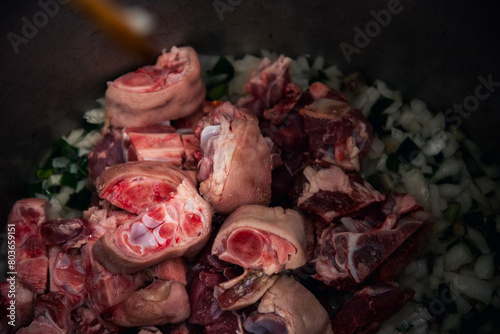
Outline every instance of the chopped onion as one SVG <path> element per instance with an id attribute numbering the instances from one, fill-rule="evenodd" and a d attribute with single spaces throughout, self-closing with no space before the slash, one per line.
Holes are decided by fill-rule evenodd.
<path id="1" fill-rule="evenodd" d="M 468 237 L 481 252 L 483 254 L 490 254 L 490 249 L 484 235 L 479 231 L 469 226 L 467 228 L 467 233 Z"/>
<path id="2" fill-rule="evenodd" d="M 448 136 L 448 140 L 446 146 L 442 151 L 444 157 L 446 158 L 452 156 L 456 152 L 459 147 L 459 143 L 458 142 L 453 136 L 449 134 Z"/>
<path id="3" fill-rule="evenodd" d="M 378 160 L 376 169 L 381 172 L 383 172 L 387 171 L 386 162 L 387 158 L 387 154 L 383 153 L 380 157 L 380 159 Z"/>
<path id="4" fill-rule="evenodd" d="M 421 133 L 424 138 L 427 138 L 432 136 L 436 131 L 445 129 L 445 122 L 444 117 L 442 113 L 439 113 L 430 119 L 426 125 L 422 127 L 422 131 Z"/>
<path id="5" fill-rule="evenodd" d="M 60 186 L 61 184 L 61 179 L 62 175 L 58 174 L 53 174 L 55 175 L 51 175 L 48 179 L 44 180 L 43 184 L 43 188 L 46 189 L 53 186 Z"/>
<path id="6" fill-rule="evenodd" d="M 451 286 L 457 290 L 458 292 L 462 293 L 471 298 L 482 302 L 487 305 L 490 303 L 494 288 L 494 285 L 490 282 L 485 281 L 477 278 L 468 277 L 454 273 L 445 271 L 443 274 L 446 281 L 451 282 Z"/>
<path id="7" fill-rule="evenodd" d="M 324 66 L 324 57 L 322 56 L 317 56 L 314 61 L 311 67 L 311 70 L 315 71 L 322 70 Z"/>
<path id="8" fill-rule="evenodd" d="M 473 182 L 470 182 L 468 186 L 469 194 L 470 192 L 471 197 L 475 200 L 482 206 L 486 208 L 489 207 L 489 204 L 486 198 L 482 193 L 475 185 Z"/>
<path id="9" fill-rule="evenodd" d="M 396 334 L 401 332 L 396 329 L 400 326 L 407 323 L 413 326 L 411 332 L 418 333 L 428 333 L 428 323 L 432 318 L 427 309 L 427 308 L 422 305 L 412 301 L 410 301 L 397 313 L 382 323 L 380 329 L 376 332 L 379 334 Z"/>
<path id="10" fill-rule="evenodd" d="M 401 108 L 403 104 L 401 100 L 397 101 L 396 99 L 392 104 L 383 111 L 383 114 L 387 114 L 391 115 L 396 121 L 401 115 L 401 113 L 400 108 Z"/>
<path id="11" fill-rule="evenodd" d="M 463 265 L 472 262 L 474 258 L 466 245 L 462 242 L 458 242 L 458 243 L 449 249 L 444 256 L 444 268 L 449 271 L 454 271 L 458 269 Z"/>
<path id="12" fill-rule="evenodd" d="M 368 158 L 373 159 L 380 157 L 384 150 L 385 146 L 384 142 L 379 139 L 378 137 L 375 137 L 374 136 L 373 141 L 370 151 L 368 155 Z"/>
<path id="13" fill-rule="evenodd" d="M 73 145 L 77 142 L 83 137 L 84 133 L 85 130 L 83 128 L 79 128 L 71 131 L 71 132 L 67 137 L 63 136 L 63 138 L 69 145 Z"/>
<path id="14" fill-rule="evenodd" d="M 372 87 L 368 87 L 363 90 L 362 96 L 360 96 L 360 99 L 356 99 L 353 103 L 353 108 L 356 108 L 361 110 L 363 115 L 366 117 L 369 113 L 372 107 L 376 102 L 380 96 L 380 94 L 376 88 Z"/>
<path id="15" fill-rule="evenodd" d="M 444 131 L 440 131 L 434 135 L 423 145 L 422 150 L 423 153 L 428 156 L 434 156 L 438 154 L 446 147 L 447 143 L 447 136 L 445 132 Z"/>
<path id="16" fill-rule="evenodd" d="M 460 195 L 455 198 L 455 201 L 459 202 L 461 206 L 461 209 L 460 214 L 462 215 L 467 212 L 469 211 L 469 210 L 472 206 L 472 199 L 468 190 L 466 189 L 460 193 Z"/>
<path id="17" fill-rule="evenodd" d="M 445 178 L 452 175 L 458 174 L 462 168 L 463 164 L 463 161 L 453 157 L 445 158 L 434 175 L 430 181 L 435 182 Z"/>
<path id="18" fill-rule="evenodd" d="M 63 168 L 67 167 L 70 162 L 70 160 L 66 157 L 57 157 L 52 160 L 52 167 L 57 168 Z"/>
<path id="19" fill-rule="evenodd" d="M 405 187 L 408 193 L 413 195 L 417 201 L 426 211 L 430 212 L 431 210 L 430 198 L 429 189 L 427 182 L 424 177 L 420 169 L 415 168 L 407 172 L 402 175 L 402 179 Z"/>
<path id="20" fill-rule="evenodd" d="M 100 141 L 102 137 L 99 131 L 95 130 L 90 132 L 78 141 L 74 143 L 74 146 L 79 148 L 86 149 L 91 149 Z"/>
<path id="21" fill-rule="evenodd" d="M 101 108 L 98 108 L 92 109 L 88 111 L 84 114 L 84 117 L 88 123 L 97 125 L 99 124 L 103 124 L 105 121 L 105 110 L 103 105 Z"/>
<path id="22" fill-rule="evenodd" d="M 50 202 L 50 206 L 48 211 L 47 214 L 47 220 L 51 220 L 56 219 L 60 217 L 60 213 L 62 209 L 62 205 L 61 204 L 57 199 L 53 198 L 48 202 Z"/>
<path id="23" fill-rule="evenodd" d="M 411 162 L 412 165 L 416 167 L 424 167 L 426 164 L 426 160 L 424 154 L 421 152 L 419 152 L 413 159 Z"/>
<path id="24" fill-rule="evenodd" d="M 494 260 L 494 256 L 491 254 L 487 254 L 485 255 L 481 255 L 477 260 L 474 267 L 474 271 L 477 277 L 481 279 L 489 279 L 493 278 L 495 267 Z"/>
<path id="25" fill-rule="evenodd" d="M 484 177 L 475 178 L 474 181 L 479 189 L 484 196 L 495 189 L 496 183 L 488 177 L 484 175 Z"/>
<path id="26" fill-rule="evenodd" d="M 443 184 L 438 186 L 439 188 L 439 192 L 441 196 L 447 197 L 451 199 L 454 199 L 462 192 L 463 188 L 461 185 L 451 184 Z"/>
<path id="27" fill-rule="evenodd" d="M 388 98 L 393 99 L 393 95 L 394 95 L 393 91 L 389 89 L 389 88 L 385 83 L 378 79 L 376 79 L 374 83 L 374 86 L 377 87 L 377 88 L 381 95 Z"/>
<path id="28" fill-rule="evenodd" d="M 438 185 L 433 184 L 429 184 L 429 189 L 431 208 L 431 212 L 433 217 L 440 218 L 442 217 L 442 211 L 439 206 L 439 195 L 440 197 Z"/>

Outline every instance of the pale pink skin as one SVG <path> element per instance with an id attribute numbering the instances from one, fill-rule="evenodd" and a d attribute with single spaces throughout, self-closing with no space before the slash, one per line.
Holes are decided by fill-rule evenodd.
<path id="1" fill-rule="evenodd" d="M 297 211 L 290 209 L 285 210 L 280 207 L 271 208 L 257 205 L 244 205 L 231 214 L 222 225 L 214 241 L 212 248 L 212 254 L 218 256 L 221 260 L 233 263 L 249 269 L 260 269 L 269 275 L 288 269 L 294 269 L 306 263 L 306 240 L 304 222 L 303 218 Z"/>
<path id="2" fill-rule="evenodd" d="M 190 309 L 189 298 L 185 286 L 187 283 L 187 266 L 182 258 L 175 258 L 166 260 L 153 267 L 147 269 L 153 271 L 153 277 L 157 278 L 148 286 L 133 293 L 131 296 L 119 303 L 102 312 L 103 318 L 116 325 L 127 327 L 131 327 L 151 325 L 158 325 L 168 323 L 175 323 L 187 319 L 190 313 Z"/>
<path id="3" fill-rule="evenodd" d="M 119 227 L 111 234 L 101 237 L 93 247 L 93 255 L 110 271 L 116 273 L 132 273 L 156 264 L 167 259 L 183 256 L 189 257 L 195 255 L 207 242 L 210 234 L 212 213 L 209 205 L 198 193 L 196 188 L 185 173 L 167 163 L 148 161 L 141 161 L 112 166 L 103 172 L 98 180 L 98 190 L 101 197 L 105 198 L 114 204 L 132 212 L 138 213 L 137 217 L 128 221 Z"/>
<path id="4" fill-rule="evenodd" d="M 202 81 L 200 64 L 197 53 L 190 47 L 178 47 L 173 46 L 169 53 L 163 53 L 158 59 L 154 66 L 148 66 L 127 74 L 109 83 L 105 96 L 106 100 L 106 118 L 110 125 L 117 127 L 142 127 L 162 123 L 169 120 L 173 120 L 189 116 L 202 108 L 205 96 L 205 87 Z"/>
<path id="5" fill-rule="evenodd" d="M 247 319 L 244 324 L 245 329 L 251 332 L 255 332 L 256 328 L 260 329 L 259 333 L 263 333 L 262 323 L 268 323 L 279 322 L 285 325 L 288 334 L 300 334 L 304 333 L 313 334 L 333 334 L 328 314 L 321 304 L 310 291 L 292 278 L 287 276 L 281 276 L 274 284 L 263 296 L 257 310 L 257 313 L 252 314 Z"/>
<path id="6" fill-rule="evenodd" d="M 202 131 L 200 140 L 203 157 L 198 166 L 198 179 L 200 183 L 199 192 L 209 202 L 216 212 L 224 214 L 229 214 L 242 205 L 247 204 L 269 205 L 271 196 L 271 175 L 272 167 L 270 151 L 259 129 L 257 116 L 245 109 L 238 109 L 227 102 L 219 107 L 211 114 L 201 120 L 197 127 L 205 129 L 207 126 L 220 125 L 220 131 L 206 140 Z"/>
<path id="7" fill-rule="evenodd" d="M 174 281 L 155 280 L 152 284 L 143 289 L 137 291 L 125 300 L 111 307 L 103 312 L 103 318 L 119 326 L 127 327 L 131 327 L 151 325 L 158 325 L 168 323 L 176 323 L 189 318 L 190 310 L 189 298 L 184 284 Z"/>

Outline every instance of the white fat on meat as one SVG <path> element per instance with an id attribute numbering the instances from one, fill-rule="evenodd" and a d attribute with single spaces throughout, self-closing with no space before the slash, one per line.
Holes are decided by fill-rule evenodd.
<path id="1" fill-rule="evenodd" d="M 338 191 L 349 194 L 352 193 L 352 189 L 349 178 L 340 168 L 333 166 L 329 169 L 321 169 L 317 171 L 308 165 L 304 170 L 303 173 L 309 183 L 304 184 L 304 193 L 315 193 L 320 190 L 331 191 Z M 301 200 L 305 200 L 304 196 L 301 196 Z"/>

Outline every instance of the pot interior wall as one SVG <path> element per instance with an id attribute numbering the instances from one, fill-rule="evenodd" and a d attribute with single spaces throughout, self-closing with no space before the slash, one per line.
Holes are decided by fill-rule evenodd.
<path id="1" fill-rule="evenodd" d="M 500 121 L 498 110 L 500 103 L 498 53 L 494 43 L 500 40 L 492 4 L 479 4 L 468 1 L 367 1 L 359 2 L 318 0 L 306 1 L 253 1 L 231 0 L 207 1 L 122 1 L 130 7 L 140 7 L 150 11 L 157 20 L 157 27 L 151 37 L 161 49 L 176 45 L 191 45 L 202 54 L 233 54 L 256 53 L 261 49 L 273 50 L 291 56 L 305 54 L 324 56 L 328 64 L 337 64 L 343 72 L 362 71 L 369 81 L 379 77 L 392 88 L 401 89 L 404 96 L 421 98 L 428 103 L 431 110 L 447 110 L 457 104 L 469 103 L 467 110 L 456 119 L 484 151 L 496 149 L 500 143 L 497 131 Z M 3 37 L 1 41 L 0 152 L 0 218 L 5 222 L 12 203 L 23 195 L 23 185 L 34 173 L 36 164 L 58 138 L 81 121 L 82 111 L 94 105 L 95 99 L 103 95 L 106 81 L 143 64 L 140 59 L 117 46 L 100 30 L 89 24 L 68 0 L 44 0 L 27 3 L 9 0 L 4 5 L 0 26 Z M 495 82 L 481 91 L 481 100 L 476 97 L 481 78 Z M 350 62 L 344 54 L 350 46 Z"/>

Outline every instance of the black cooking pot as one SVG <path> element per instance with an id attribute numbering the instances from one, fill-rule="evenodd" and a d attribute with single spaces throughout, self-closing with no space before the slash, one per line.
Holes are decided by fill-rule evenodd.
<path id="1" fill-rule="evenodd" d="M 499 148 L 500 102 L 500 80 L 498 43 L 500 35 L 493 2 L 409 0 L 329 1 L 325 0 L 293 1 L 277 0 L 269 1 L 259 0 L 161 1 L 122 1 L 129 6 L 139 6 L 153 13 L 159 25 L 150 37 L 165 48 L 175 45 L 191 45 L 202 54 L 235 54 L 256 53 L 261 49 L 274 50 L 293 57 L 303 54 L 323 55 L 329 64 L 336 64 L 345 72 L 361 70 L 369 81 L 379 78 L 408 98 L 417 97 L 427 102 L 431 110 L 447 111 L 449 123 L 460 124 L 485 153 Z M 139 58 L 116 45 L 101 31 L 92 25 L 66 0 L 14 1 L 2 1 L 1 31 L 0 130 L 0 220 L 3 224 L 14 201 L 24 195 L 24 183 L 34 176 L 36 164 L 58 138 L 80 123 L 83 111 L 93 106 L 96 98 L 104 96 L 105 82 L 143 64 Z"/>

